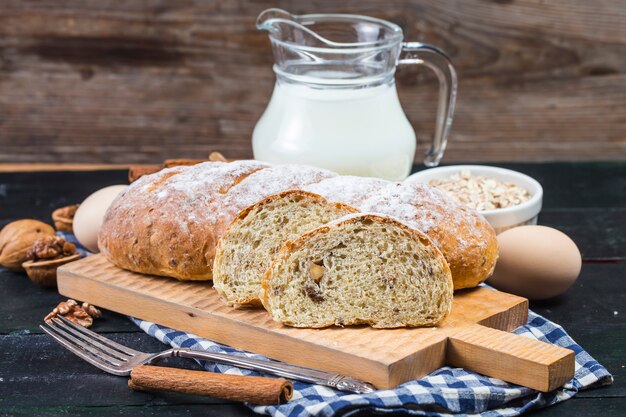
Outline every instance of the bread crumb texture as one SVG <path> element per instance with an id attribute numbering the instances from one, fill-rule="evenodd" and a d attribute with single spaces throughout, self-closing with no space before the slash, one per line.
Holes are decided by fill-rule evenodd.
<path id="1" fill-rule="evenodd" d="M 306 233 L 293 242 L 289 241 L 282 247 L 266 274 L 261 293 L 263 304 L 275 320 L 291 326 L 319 328 L 337 325 L 367 324 L 377 328 L 411 327 L 436 325 L 449 313 L 452 304 L 453 286 L 450 270 L 443 256 L 426 235 L 390 218 L 369 214 L 351 215 Z"/>

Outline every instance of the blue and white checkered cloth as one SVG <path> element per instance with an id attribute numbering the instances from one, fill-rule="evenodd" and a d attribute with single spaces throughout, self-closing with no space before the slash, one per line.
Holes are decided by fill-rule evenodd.
<path id="1" fill-rule="evenodd" d="M 344 416 L 367 412 L 396 413 L 419 416 L 476 416 L 491 417 L 518 416 L 530 410 L 546 407 L 570 399 L 580 390 L 611 384 L 613 379 L 610 373 L 569 337 L 562 327 L 530 311 L 527 324 L 516 329 L 514 333 L 570 349 L 575 352 L 575 377 L 559 389 L 549 393 L 543 393 L 482 375 L 460 368 L 443 367 L 418 380 L 407 382 L 392 390 L 382 390 L 362 395 L 349 394 L 323 386 L 294 382 L 294 395 L 288 403 L 277 406 L 262 406 L 247 404 L 251 409 L 258 413 L 277 417 Z M 176 347 L 182 347 L 237 355 L 259 359 L 270 360 L 264 356 L 245 352 L 184 332 L 172 329 L 135 318 L 131 318 L 142 330 L 166 344 Z M 258 375 L 256 372 L 206 361 L 198 361 L 206 371 L 240 375 Z M 71 233 L 56 232 L 68 241 L 76 244 L 78 252 L 85 256 L 89 254 L 80 244 Z"/>
<path id="2" fill-rule="evenodd" d="M 571 349 L 576 353 L 575 377 L 561 388 L 549 393 L 543 393 L 459 368 L 443 367 L 418 380 L 407 382 L 391 390 L 382 390 L 363 395 L 348 394 L 323 386 L 294 382 L 294 396 L 288 403 L 277 406 L 262 406 L 247 404 L 254 412 L 278 417 L 337 416 L 349 416 L 358 412 L 402 413 L 408 415 L 425 416 L 478 415 L 486 417 L 517 416 L 530 410 L 545 407 L 571 398 L 580 390 L 611 384 L 613 379 L 609 372 L 569 337 L 563 328 L 530 311 L 528 324 L 515 330 L 517 334 Z M 171 346 L 226 353 L 267 360 L 264 356 L 240 351 L 230 347 L 207 340 L 192 334 L 167 328 L 153 323 L 133 318 L 134 322 L 148 334 Z M 198 361 L 207 371 L 241 375 L 259 375 L 254 372 L 230 366 L 203 361 Z"/>

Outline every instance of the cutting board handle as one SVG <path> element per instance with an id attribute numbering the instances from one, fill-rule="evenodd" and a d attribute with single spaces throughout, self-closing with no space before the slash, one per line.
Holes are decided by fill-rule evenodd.
<path id="1" fill-rule="evenodd" d="M 446 363 L 452 366 L 466 368 L 485 375 L 545 392 L 551 391 L 561 386 L 574 376 L 574 351 L 514 334 L 486 327 L 478 324 L 474 324 L 462 328 L 449 337 L 446 352 Z"/>

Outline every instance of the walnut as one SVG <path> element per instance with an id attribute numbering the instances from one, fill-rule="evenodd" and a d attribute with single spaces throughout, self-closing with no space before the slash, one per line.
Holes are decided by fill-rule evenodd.
<path id="1" fill-rule="evenodd" d="M 27 259 L 27 252 L 37 239 L 43 236 L 54 236 L 56 231 L 50 226 L 37 220 L 24 219 L 10 223 L 4 227 L 0 233 L 0 265 L 1 265 L 13 271 L 24 271 L 22 265 Z"/>
<path id="2" fill-rule="evenodd" d="M 54 236 L 44 236 L 36 240 L 31 248 L 26 252 L 27 259 L 35 261 L 56 259 L 72 255 L 75 253 L 76 249 L 75 245 L 66 241 L 62 237 Z"/>
<path id="3" fill-rule="evenodd" d="M 73 232 L 73 219 L 77 210 L 80 205 L 71 205 L 56 209 L 52 214 L 52 218 L 54 222 L 55 228 L 59 231 L 69 232 Z"/>
<path id="4" fill-rule="evenodd" d="M 79 305 L 78 302 L 72 299 L 68 299 L 67 301 L 61 302 L 43 320 L 47 322 L 53 318 L 60 315 L 74 323 L 86 327 L 90 327 L 93 323 L 93 319 L 101 317 L 101 312 L 96 307 L 85 302 Z"/>
<path id="5" fill-rule="evenodd" d="M 326 271 L 326 269 L 322 266 L 311 262 L 309 268 L 309 272 L 312 279 L 315 283 L 319 283 L 321 279 L 324 275 Z"/>
<path id="6" fill-rule="evenodd" d="M 84 302 L 81 306 L 82 309 L 86 312 L 93 318 L 100 318 L 102 315 L 101 311 L 97 308 L 89 303 Z"/>
<path id="7" fill-rule="evenodd" d="M 64 315 L 68 314 L 70 310 L 74 309 L 79 305 L 76 301 L 72 299 L 69 299 L 65 302 L 60 303 L 57 307 L 58 311 L 59 314 Z"/>

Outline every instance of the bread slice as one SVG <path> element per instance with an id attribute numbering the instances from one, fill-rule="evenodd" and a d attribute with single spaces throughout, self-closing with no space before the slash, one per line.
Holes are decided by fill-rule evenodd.
<path id="1" fill-rule="evenodd" d="M 450 270 L 441 252 L 426 235 L 392 218 L 373 214 L 352 214 L 308 232 L 293 241 L 287 241 L 266 273 L 260 297 L 273 319 L 289 326 L 319 328 L 335 325 L 367 324 L 377 328 L 411 327 L 436 325 L 450 312 L 452 300 L 453 286 Z"/>
<path id="2" fill-rule="evenodd" d="M 357 210 L 342 203 L 331 203 L 319 195 L 303 191 L 293 191 L 280 193 L 266 198 L 242 211 L 233 221 L 218 243 L 213 269 L 213 278 L 214 286 L 223 301 L 229 305 L 237 307 L 262 305 L 258 297 L 265 272 L 270 265 L 276 253 L 287 240 L 295 238 L 306 232 Z"/>

